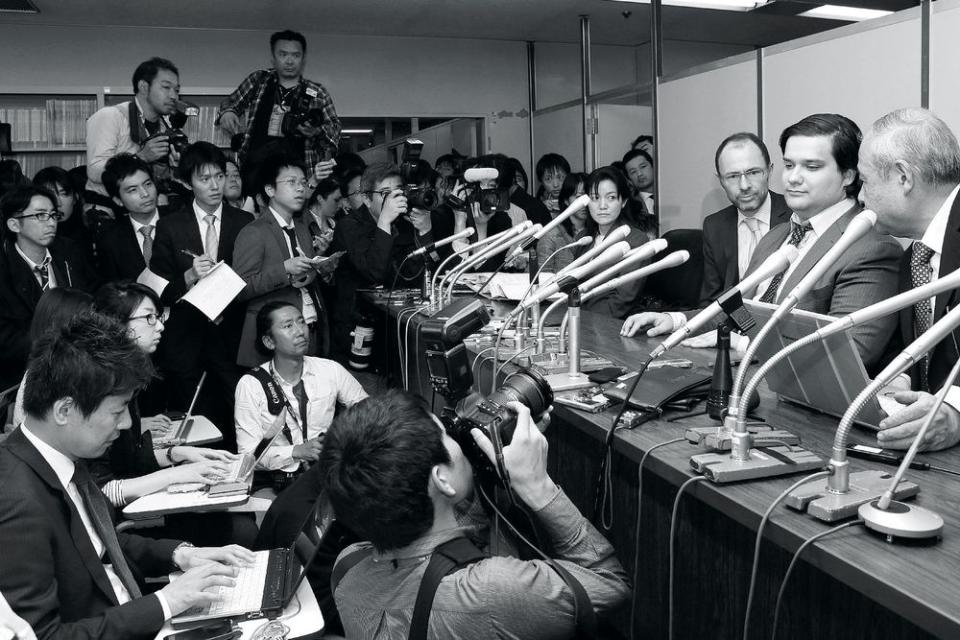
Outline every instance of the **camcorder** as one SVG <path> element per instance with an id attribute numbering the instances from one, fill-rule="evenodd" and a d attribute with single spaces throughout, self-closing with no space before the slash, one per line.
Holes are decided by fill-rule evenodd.
<path id="1" fill-rule="evenodd" d="M 427 183 L 426 176 L 419 176 L 418 166 L 422 151 L 423 145 L 422 141 L 410 138 L 405 140 L 399 165 L 403 185 L 403 191 L 409 207 L 427 210 L 431 210 L 439 204 L 439 198 L 433 186 Z"/>
<path id="2" fill-rule="evenodd" d="M 282 135 L 289 137 L 303 137 L 299 130 L 300 125 L 306 125 L 316 128 L 320 127 L 324 122 L 324 114 L 321 107 L 311 107 L 312 100 L 317 97 L 318 93 L 316 89 L 306 86 L 302 91 L 298 91 L 296 99 L 290 109 L 283 116 L 280 127 Z"/>

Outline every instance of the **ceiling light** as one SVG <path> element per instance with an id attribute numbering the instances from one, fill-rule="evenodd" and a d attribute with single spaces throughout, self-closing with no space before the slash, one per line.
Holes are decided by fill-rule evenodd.
<path id="1" fill-rule="evenodd" d="M 717 9 L 739 11 L 749 11 L 765 4 L 767 4 L 767 0 L 662 0 L 662 5 L 684 7 L 711 9 Z M 650 4 L 650 0 L 614 0 L 614 1 L 646 4 Z"/>
<path id="2" fill-rule="evenodd" d="M 342 129 L 340 133 L 347 134 L 373 134 L 373 128 L 358 128 L 356 129 Z"/>
<path id="3" fill-rule="evenodd" d="M 894 13 L 891 11 L 869 9 L 832 5 L 824 5 L 798 14 L 799 16 L 847 21 L 863 21 L 881 17 Z"/>

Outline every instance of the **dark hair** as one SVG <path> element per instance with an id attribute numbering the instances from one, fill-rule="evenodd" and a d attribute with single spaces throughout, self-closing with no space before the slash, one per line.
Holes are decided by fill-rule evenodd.
<path id="1" fill-rule="evenodd" d="M 271 331 L 273 323 L 272 314 L 278 310 L 287 307 L 291 307 L 299 311 L 301 310 L 297 305 L 287 301 L 281 301 L 276 300 L 265 303 L 259 310 L 256 317 L 256 332 L 255 347 L 258 352 L 265 356 L 272 357 L 273 351 L 264 344 L 263 338 L 267 336 L 272 336 Z"/>
<path id="2" fill-rule="evenodd" d="M 7 192 L 17 187 L 29 183 L 23 173 L 21 165 L 17 160 L 11 159 L 0 159 L 0 196 L 2 196 Z"/>
<path id="3" fill-rule="evenodd" d="M 152 301 L 159 313 L 163 308 L 161 300 L 154 290 L 140 283 L 128 281 L 119 281 L 106 283 L 97 292 L 94 299 L 94 307 L 100 313 L 125 325 L 132 314 L 145 298 Z"/>
<path id="4" fill-rule="evenodd" d="M 629 162 L 638 157 L 643 157 L 652 167 L 654 163 L 652 158 L 649 153 L 642 149 L 631 149 L 630 151 L 626 152 L 621 161 L 624 166 Z"/>
<path id="5" fill-rule="evenodd" d="M 338 182 L 343 196 L 347 197 L 349 190 L 349 183 L 357 178 L 362 178 L 363 171 L 353 169 L 349 169 L 341 174 L 338 179 Z"/>
<path id="6" fill-rule="evenodd" d="M 510 156 L 507 160 L 508 163 L 513 169 L 514 174 L 513 179 L 515 185 L 516 181 L 516 177 L 519 175 L 523 179 L 524 187 L 524 191 L 528 191 L 530 186 L 528 176 L 521 162 L 516 158 Z"/>
<path id="7" fill-rule="evenodd" d="M 98 313 L 87 311 L 77 315 L 64 326 L 46 333 L 33 346 L 27 369 L 23 404 L 25 413 L 31 416 L 41 418 L 46 416 L 57 400 L 70 397 L 84 417 L 91 415 L 107 397 L 131 393 L 146 386 L 155 372 L 150 359 L 128 336 L 124 325 Z"/>
<path id="8" fill-rule="evenodd" d="M 121 181 L 139 171 L 143 171 L 153 180 L 153 173 L 150 165 L 137 155 L 124 153 L 113 156 L 106 162 L 101 180 L 106 190 L 111 197 L 118 198 Z"/>
<path id="9" fill-rule="evenodd" d="M 584 173 L 580 172 L 574 172 L 567 175 L 564 180 L 559 192 L 558 203 L 561 209 L 565 209 L 575 193 L 578 186 L 582 184 L 586 193 L 586 181 L 588 176 Z M 573 221 L 569 217 L 560 223 L 570 236 L 574 235 Z"/>
<path id="10" fill-rule="evenodd" d="M 342 176 L 349 172 L 354 172 L 361 174 L 367 165 L 363 158 L 357 154 L 350 152 L 340 152 L 335 157 L 336 165 L 334 169 L 334 177 L 340 180 Z"/>
<path id="11" fill-rule="evenodd" d="M 324 485 L 337 516 L 350 529 L 382 551 L 404 547 L 428 531 L 433 524 L 434 510 L 428 487 L 433 466 L 450 463 L 451 459 L 443 441 L 443 432 L 433 419 L 425 402 L 408 392 L 390 390 L 375 397 L 369 397 L 347 409 L 337 417 L 325 437 L 319 465 L 324 470 Z"/>
<path id="12" fill-rule="evenodd" d="M 562 155 L 555 153 L 546 153 L 537 162 L 535 168 L 535 173 L 539 182 L 542 182 L 544 177 L 548 171 L 563 171 L 566 175 L 571 172 L 570 164 Z"/>
<path id="13" fill-rule="evenodd" d="M 441 154 L 435 161 L 434 168 L 438 167 L 442 164 L 449 164 L 453 167 L 455 172 L 459 165 L 459 160 L 452 154 Z"/>
<path id="14" fill-rule="evenodd" d="M 785 129 L 779 139 L 780 152 L 785 152 L 785 146 L 789 138 L 795 136 L 813 137 L 826 136 L 832 138 L 832 155 L 841 173 L 853 170 L 855 179 L 845 189 L 847 197 L 856 198 L 861 188 L 861 180 L 857 168 L 859 148 L 862 140 L 862 134 L 858 126 L 851 119 L 839 114 L 824 113 L 810 115 Z"/>
<path id="15" fill-rule="evenodd" d="M 269 202 L 270 198 L 265 190 L 266 186 L 270 186 L 276 188 L 276 180 L 284 169 L 289 168 L 297 168 L 307 174 L 300 159 L 292 155 L 285 153 L 279 153 L 270 155 L 263 159 L 257 171 L 257 193 L 261 194 L 266 202 Z"/>
<path id="16" fill-rule="evenodd" d="M 764 168 L 769 167 L 771 163 L 769 152 L 765 144 L 756 134 L 749 132 L 739 132 L 730 135 L 721 142 L 716 151 L 715 156 L 715 168 L 718 176 L 720 172 L 719 167 L 719 158 L 725 148 L 732 144 L 737 144 L 752 143 L 758 147 L 764 159 Z"/>
<path id="17" fill-rule="evenodd" d="M 333 192 L 342 189 L 339 183 L 331 178 L 326 178 L 318 182 L 317 186 L 307 201 L 306 208 L 309 208 L 318 202 L 321 198 L 325 199 L 330 196 Z"/>
<path id="18" fill-rule="evenodd" d="M 635 148 L 639 145 L 644 142 L 650 142 L 652 146 L 654 143 L 654 139 L 652 135 L 647 134 L 643 134 L 636 137 L 631 144 L 631 148 Z"/>
<path id="19" fill-rule="evenodd" d="M 48 198 L 55 209 L 57 206 L 57 197 L 46 188 L 28 183 L 14 188 L 5 194 L 0 200 L 0 216 L 2 216 L 3 226 L 6 231 L 6 222 L 21 213 L 30 206 L 33 197 L 38 196 L 42 196 Z"/>
<path id="20" fill-rule="evenodd" d="M 627 206 L 630 200 L 630 192 L 628 180 L 622 171 L 612 166 L 607 166 L 596 169 L 587 176 L 584 186 L 586 194 L 591 195 L 597 193 L 600 183 L 608 179 L 615 184 L 618 196 L 625 202 L 617 223 L 622 224 L 633 223 L 628 213 Z M 598 226 L 590 215 L 586 220 L 586 229 L 590 235 L 595 235 L 598 231 Z"/>
<path id="21" fill-rule="evenodd" d="M 391 177 L 402 177 L 397 166 L 388 162 L 374 162 L 367 167 L 364 171 L 361 178 L 360 189 L 364 194 L 369 194 L 376 190 L 378 184 Z"/>
<path id="22" fill-rule="evenodd" d="M 48 331 L 66 324 L 76 315 L 84 311 L 93 310 L 93 297 L 85 291 L 68 287 L 58 287 L 44 291 L 37 304 L 29 329 L 29 342 L 34 343 Z"/>
<path id="23" fill-rule="evenodd" d="M 306 54 L 307 46 L 305 37 L 300 33 L 290 30 L 283 30 L 272 34 L 270 38 L 270 49 L 272 54 L 278 41 L 294 41 L 300 44 L 303 52 Z"/>
<path id="24" fill-rule="evenodd" d="M 52 166 L 42 169 L 34 175 L 32 182 L 35 185 L 48 188 L 52 185 L 61 188 L 70 195 L 78 195 L 71 179 L 67 171 L 60 167 L 56 166 Z M 52 192 L 56 189 L 50 189 Z"/>
<path id="25" fill-rule="evenodd" d="M 132 79 L 133 92 L 137 95 L 139 81 L 144 80 L 150 85 L 153 81 L 161 69 L 166 70 L 174 74 L 179 78 L 179 72 L 176 66 L 170 61 L 166 59 L 158 57 L 153 57 L 139 65 L 134 72 Z"/>
<path id="26" fill-rule="evenodd" d="M 503 154 L 490 154 L 471 159 L 466 160 L 463 168 L 492 168 L 497 170 L 498 174 L 496 181 L 496 188 L 499 190 L 506 190 L 514 186 L 515 169 L 513 165 L 509 162 L 509 158 Z"/>
<path id="27" fill-rule="evenodd" d="M 209 165 L 214 165 L 225 172 L 227 159 L 222 150 L 212 143 L 204 141 L 199 141 L 191 144 L 183 151 L 177 170 L 177 174 L 181 181 L 189 184 L 194 174 L 199 174 L 203 167 Z"/>

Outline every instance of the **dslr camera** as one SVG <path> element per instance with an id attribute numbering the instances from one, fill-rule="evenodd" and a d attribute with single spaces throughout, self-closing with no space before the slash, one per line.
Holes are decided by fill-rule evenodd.
<path id="1" fill-rule="evenodd" d="M 322 109 L 318 107 L 311 107 L 311 102 L 318 94 L 317 90 L 306 86 L 302 91 L 297 91 L 297 95 L 291 108 L 284 115 L 281 121 L 281 133 L 287 137 L 303 137 L 298 128 L 302 125 L 307 125 L 313 127 L 320 127 L 324 121 L 324 114 Z"/>
<path id="2" fill-rule="evenodd" d="M 418 165 L 422 151 L 423 141 L 411 138 L 404 141 L 399 166 L 402 180 L 404 185 L 402 189 L 410 207 L 426 210 L 431 210 L 439 204 L 439 198 L 433 186 L 427 183 L 427 176 L 419 176 Z"/>
<path id="3" fill-rule="evenodd" d="M 199 115 L 200 111 L 199 107 L 192 103 L 177 99 L 175 103 L 175 112 L 169 116 L 170 128 L 159 132 L 148 137 L 145 143 L 155 138 L 164 137 L 172 149 L 181 154 L 190 143 L 188 137 L 183 130 L 190 117 L 195 117 Z M 169 162 L 168 157 L 157 162 L 164 164 Z"/>

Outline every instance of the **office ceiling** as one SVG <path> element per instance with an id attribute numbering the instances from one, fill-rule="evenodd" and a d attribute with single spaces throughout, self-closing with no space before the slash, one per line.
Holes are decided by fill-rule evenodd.
<path id="1" fill-rule="evenodd" d="M 31 0 L 40 9 L 38 14 L 0 13 L 0 23 L 29 24 L 148 26 L 213 29 L 266 30 L 293 28 L 311 33 L 336 33 L 357 35 L 447 37 L 549 42 L 579 42 L 579 14 L 590 15 L 592 43 L 611 45 L 638 45 L 649 41 L 649 5 L 601 0 L 95 0 Z M 662 20 L 664 38 L 670 40 L 765 46 L 840 26 L 843 22 L 798 17 L 794 14 L 820 4 L 814 0 L 778 0 L 761 10 L 746 13 L 664 6 Z M 919 0 L 833 0 L 838 3 L 879 9 L 898 10 L 919 4 Z"/>

